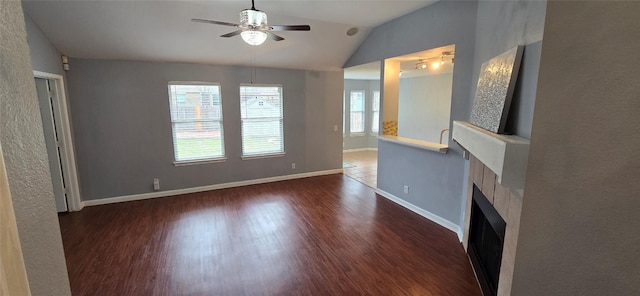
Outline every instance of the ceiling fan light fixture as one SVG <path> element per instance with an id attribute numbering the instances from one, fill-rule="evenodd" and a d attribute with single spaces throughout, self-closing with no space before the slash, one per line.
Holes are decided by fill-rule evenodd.
<path id="1" fill-rule="evenodd" d="M 253 28 L 268 29 L 267 20 L 267 14 L 262 11 L 257 10 L 253 9 L 245 9 L 240 12 L 240 22 L 241 26 L 244 26 L 248 28 Z"/>
<path id="2" fill-rule="evenodd" d="M 250 45 L 257 46 L 263 44 L 267 38 L 267 34 L 265 33 L 266 32 L 249 30 L 250 31 L 244 31 L 240 33 L 241 37 L 246 43 Z"/>
<path id="3" fill-rule="evenodd" d="M 267 15 L 265 12 L 255 9 L 254 1 L 252 0 L 251 3 L 252 5 L 250 9 L 242 10 L 239 14 L 240 21 L 238 24 L 226 22 L 204 19 L 199 19 L 195 18 L 190 20 L 193 22 L 205 23 L 233 27 L 237 28 L 237 30 L 219 36 L 221 37 L 228 38 L 240 35 L 245 42 L 251 45 L 256 46 L 263 44 L 267 38 L 277 41 L 285 40 L 286 39 L 271 32 L 272 31 L 310 31 L 310 25 L 279 25 L 269 26 L 267 22 Z"/>

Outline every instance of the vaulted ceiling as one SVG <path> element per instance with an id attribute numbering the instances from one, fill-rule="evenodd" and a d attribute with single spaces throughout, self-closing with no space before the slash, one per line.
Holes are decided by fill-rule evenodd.
<path id="1" fill-rule="evenodd" d="M 224 38 L 218 36 L 236 30 L 231 27 L 190 22 L 192 18 L 210 19 L 234 23 L 238 23 L 238 14 L 242 9 L 251 8 L 251 1 L 246 0 L 206 1 L 157 1 L 149 0 L 127 1 L 105 0 L 65 1 L 56 0 L 42 1 L 23 0 L 24 11 L 40 28 L 61 53 L 71 57 L 84 58 L 180 62 L 228 65 L 248 65 L 279 68 L 322 70 L 340 70 L 344 63 L 357 48 L 371 30 L 381 24 L 435 2 L 434 0 L 403 0 L 385 1 L 363 0 L 350 1 L 332 0 L 256 0 L 255 7 L 267 13 L 270 25 L 310 24 L 311 32 L 277 32 L 286 40 L 278 42 L 268 40 L 261 46 L 249 46 L 240 37 Z M 349 36 L 345 33 L 355 26 L 359 31 L 355 36 Z"/>

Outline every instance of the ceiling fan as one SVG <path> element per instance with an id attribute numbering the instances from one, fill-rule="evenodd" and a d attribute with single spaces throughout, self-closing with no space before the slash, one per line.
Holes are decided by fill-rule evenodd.
<path id="1" fill-rule="evenodd" d="M 255 9 L 254 0 L 252 0 L 252 7 L 249 9 L 242 10 L 239 15 L 239 24 L 203 19 L 191 19 L 192 22 L 197 22 L 235 27 L 240 29 L 220 36 L 221 37 L 232 37 L 237 35 L 241 35 L 242 39 L 247 43 L 255 46 L 260 45 L 265 42 L 266 39 L 269 38 L 275 41 L 282 41 L 284 38 L 273 33 L 270 31 L 310 31 L 310 25 L 277 25 L 269 26 L 267 23 L 267 16 L 265 12 Z"/>

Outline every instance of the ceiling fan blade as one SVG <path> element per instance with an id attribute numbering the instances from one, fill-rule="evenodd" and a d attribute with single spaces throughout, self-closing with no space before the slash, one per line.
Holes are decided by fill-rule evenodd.
<path id="1" fill-rule="evenodd" d="M 239 25 L 232 23 L 224 22 L 211 20 L 201 19 L 191 19 L 192 22 L 196 22 L 212 24 L 228 26 L 236 27 Z"/>
<path id="2" fill-rule="evenodd" d="M 272 27 L 271 25 L 271 30 L 276 31 L 310 31 L 310 29 L 311 29 L 309 25 L 273 25 Z"/>
<path id="3" fill-rule="evenodd" d="M 221 37 L 231 37 L 239 35 L 242 31 L 243 30 L 236 30 L 238 31 L 234 31 L 220 36 Z"/>
<path id="4" fill-rule="evenodd" d="M 268 31 L 264 32 L 267 34 L 268 38 L 269 38 L 275 41 L 280 41 L 284 40 L 284 38 L 275 34 L 272 33 Z"/>

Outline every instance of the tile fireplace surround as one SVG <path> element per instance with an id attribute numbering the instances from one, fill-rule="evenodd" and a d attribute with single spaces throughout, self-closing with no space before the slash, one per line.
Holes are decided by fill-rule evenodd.
<path id="1" fill-rule="evenodd" d="M 519 228 L 520 217 L 522 205 L 522 198 L 521 191 L 516 191 L 505 187 L 496 181 L 496 174 L 486 167 L 482 162 L 472 155 L 470 157 L 469 183 L 467 198 L 463 244 L 466 251 L 468 246 L 469 230 L 469 225 L 473 187 L 471 184 L 475 184 L 484 194 L 506 223 L 506 227 L 504 245 L 498 285 L 498 295 L 510 295 Z"/>
<path id="2" fill-rule="evenodd" d="M 506 223 L 506 227 L 502 258 L 499 277 L 497 295 L 510 295 L 511 290 L 522 206 L 524 182 L 528 155 L 529 141 L 520 137 L 500 135 L 488 132 L 465 122 L 454 121 L 452 138 L 470 153 L 470 164 L 463 239 L 463 245 L 466 251 L 468 246 L 473 187 L 473 183 L 479 188 Z"/>

